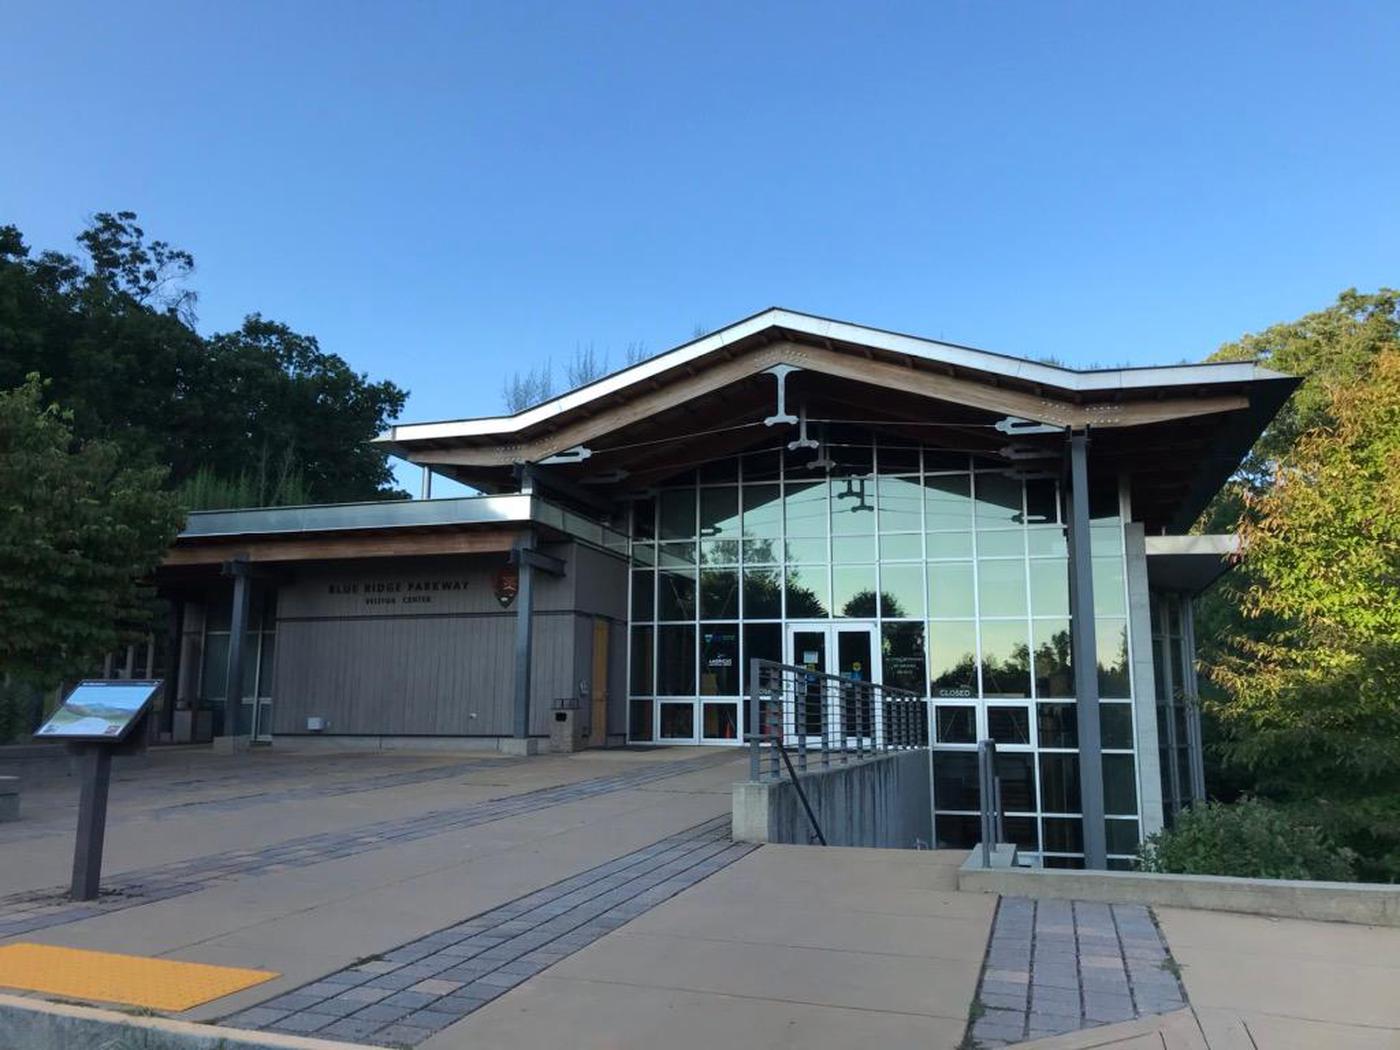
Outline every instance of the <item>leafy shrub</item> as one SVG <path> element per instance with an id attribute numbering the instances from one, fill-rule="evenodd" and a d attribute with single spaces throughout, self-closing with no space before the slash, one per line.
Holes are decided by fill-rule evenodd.
<path id="1" fill-rule="evenodd" d="M 1171 829 L 1151 834 L 1138 850 L 1141 870 L 1154 872 L 1287 879 L 1351 881 L 1355 878 L 1352 851 L 1337 848 L 1319 828 L 1292 820 L 1284 810 L 1259 799 L 1247 798 L 1231 804 L 1217 803 L 1198 804 L 1182 812 Z"/>

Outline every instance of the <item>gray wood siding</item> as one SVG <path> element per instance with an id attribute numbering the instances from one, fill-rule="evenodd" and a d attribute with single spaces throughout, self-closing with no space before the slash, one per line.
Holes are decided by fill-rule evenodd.
<path id="1" fill-rule="evenodd" d="M 305 734 L 307 716 L 327 718 L 327 735 L 511 735 L 513 727 L 515 608 L 502 609 L 494 594 L 495 574 L 504 561 L 496 555 L 446 559 L 407 559 L 367 566 L 304 567 L 292 582 L 279 587 L 273 711 L 273 734 Z M 531 684 L 531 734 L 547 734 L 555 700 L 578 697 L 579 682 L 590 682 L 592 619 L 573 612 L 572 603 L 579 592 L 574 559 L 582 549 L 572 544 L 551 544 L 542 549 L 569 564 L 564 578 L 537 573 Z M 608 601 L 625 609 L 625 565 L 602 554 L 603 566 L 591 571 L 592 588 L 605 585 L 610 566 L 618 593 Z M 444 588 L 444 581 L 466 584 Z"/>

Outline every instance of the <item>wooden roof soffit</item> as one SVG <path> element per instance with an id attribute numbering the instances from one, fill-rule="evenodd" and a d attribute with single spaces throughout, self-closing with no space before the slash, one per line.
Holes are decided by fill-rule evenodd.
<path id="1" fill-rule="evenodd" d="M 509 552 L 519 535 L 519 530 L 492 529 L 488 530 L 438 530 L 408 533 L 382 533 L 363 535 L 328 535 L 309 533 L 293 537 L 232 537 L 180 544 L 167 551 L 161 567 L 176 567 L 216 565 L 241 556 L 251 562 L 293 562 L 319 560 Z"/>
<path id="2" fill-rule="evenodd" d="M 411 460 L 421 464 L 494 466 L 520 462 L 534 462 L 591 441 L 689 401 L 714 392 L 781 363 L 826 375 L 894 389 L 1058 427 L 1127 427 L 1248 408 L 1249 400 L 1241 394 L 1131 402 L 1101 402 L 1081 405 L 950 375 L 939 374 L 875 359 L 856 358 L 839 351 L 782 341 L 717 364 L 672 383 L 644 391 L 630 400 L 601 411 L 591 418 L 575 420 L 546 435 L 505 445 L 461 446 L 449 449 L 408 449 Z"/>

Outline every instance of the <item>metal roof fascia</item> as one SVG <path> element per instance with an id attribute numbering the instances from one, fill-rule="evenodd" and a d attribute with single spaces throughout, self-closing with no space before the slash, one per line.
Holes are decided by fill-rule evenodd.
<path id="1" fill-rule="evenodd" d="M 773 308 L 512 416 L 484 417 L 414 424 L 396 424 L 375 440 L 388 446 L 399 442 L 510 434 L 524 430 L 656 375 L 698 359 L 766 329 L 778 326 L 818 338 L 832 338 L 924 360 L 957 366 L 1078 393 L 1238 383 L 1291 378 L 1252 362 L 1221 362 L 1122 369 L 1079 371 L 1000 354 Z"/>

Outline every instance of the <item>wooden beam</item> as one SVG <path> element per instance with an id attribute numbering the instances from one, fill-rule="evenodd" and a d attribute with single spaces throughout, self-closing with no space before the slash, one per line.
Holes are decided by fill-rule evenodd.
<path id="1" fill-rule="evenodd" d="M 825 375 L 1034 421 L 1069 428 L 1111 428 L 1135 426 L 1248 408 L 1248 398 L 1236 395 L 1123 403 L 1102 402 L 1081 405 L 963 378 L 853 356 L 808 345 L 786 342 L 772 344 L 716 365 L 682 381 L 644 393 L 625 404 L 589 419 L 573 421 L 553 433 L 506 447 L 471 447 L 448 451 L 407 451 L 415 463 L 490 466 L 521 460 L 533 462 L 600 437 L 726 387 L 781 362 Z"/>
<path id="2" fill-rule="evenodd" d="M 294 538 L 232 538 L 179 545 L 167 551 L 162 568 L 215 565 L 240 557 L 254 563 L 484 553 L 511 551 L 520 530 L 490 530 L 421 532 L 397 534 L 335 535 L 304 534 Z"/>

